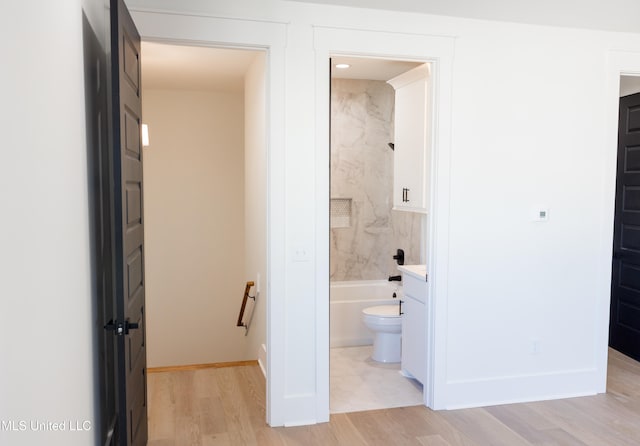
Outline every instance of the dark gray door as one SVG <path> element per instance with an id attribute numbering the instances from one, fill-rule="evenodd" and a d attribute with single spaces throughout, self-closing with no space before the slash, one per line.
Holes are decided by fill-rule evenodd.
<path id="1" fill-rule="evenodd" d="M 111 328 L 117 338 L 118 374 L 119 445 L 141 446 L 146 445 L 147 439 L 145 315 L 144 245 L 143 231 L 141 113 L 140 37 L 122 0 L 111 0 L 111 45 L 113 168 L 114 277 L 117 313 L 117 318 Z"/>
<path id="2" fill-rule="evenodd" d="M 612 283 L 609 344 L 613 348 L 635 359 L 640 361 L 640 93 L 620 98 L 616 199 L 614 227 L 614 249 L 612 271 Z"/>
<path id="3" fill-rule="evenodd" d="M 116 310 L 113 277 L 113 260 L 112 251 L 113 243 L 111 217 L 112 195 L 112 183 L 110 171 L 111 155 L 109 148 L 108 120 L 109 98 L 107 50 L 103 48 L 97 35 L 87 18 L 83 15 L 83 36 L 84 50 L 87 152 L 91 226 L 92 276 L 94 303 L 94 346 L 96 350 L 99 381 L 99 396 L 100 412 L 98 429 L 101 446 L 114 446 L 118 445 L 117 428 L 117 345 L 117 338 L 103 328 L 116 318 Z"/>

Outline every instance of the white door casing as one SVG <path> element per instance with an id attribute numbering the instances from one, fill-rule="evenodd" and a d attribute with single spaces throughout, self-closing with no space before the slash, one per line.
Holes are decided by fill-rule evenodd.
<path id="1" fill-rule="evenodd" d="M 267 104 L 265 112 L 267 116 L 267 191 L 265 195 L 267 202 L 267 279 L 262 291 L 267 303 L 267 332 L 266 336 L 267 358 L 267 390 L 266 419 L 271 426 L 283 426 L 286 421 L 284 352 L 286 319 L 284 296 L 285 278 L 285 157 L 284 153 L 285 91 L 285 64 L 286 24 L 277 22 L 230 18 L 162 11 L 129 9 L 143 40 L 194 46 L 262 50 L 267 52 L 266 88 Z"/>

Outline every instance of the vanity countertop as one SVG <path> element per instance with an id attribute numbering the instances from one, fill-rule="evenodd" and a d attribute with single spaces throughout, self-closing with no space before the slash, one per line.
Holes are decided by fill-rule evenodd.
<path id="1" fill-rule="evenodd" d="M 426 265 L 422 264 L 423 265 L 397 265 L 397 269 L 403 273 L 407 274 L 420 280 L 427 281 L 427 276 Z"/>

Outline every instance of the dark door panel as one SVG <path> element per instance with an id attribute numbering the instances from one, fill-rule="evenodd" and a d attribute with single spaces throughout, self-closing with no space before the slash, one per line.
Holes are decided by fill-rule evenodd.
<path id="1" fill-rule="evenodd" d="M 609 344 L 613 348 L 635 359 L 640 361 L 640 93 L 620 98 L 617 178 L 616 187 L 616 205 L 614 225 L 614 252 L 612 270 L 612 282 Z"/>
<path id="2" fill-rule="evenodd" d="M 91 223 L 92 280 L 94 284 L 94 336 L 97 353 L 97 368 L 99 383 L 99 398 L 100 412 L 98 423 L 100 446 L 118 446 L 117 425 L 117 348 L 116 337 L 102 328 L 115 318 L 116 312 L 113 277 L 111 206 L 112 199 L 111 164 L 111 153 L 109 143 L 108 111 L 109 107 L 108 62 L 106 49 L 102 47 L 100 40 L 91 26 L 87 18 L 83 16 L 83 40 L 84 48 L 86 117 L 89 200 Z"/>
<path id="3" fill-rule="evenodd" d="M 119 437 L 123 446 L 144 446 L 147 441 L 146 372 L 145 323 L 144 230 L 141 127 L 140 50 L 140 37 L 122 0 L 111 0 L 111 51 L 113 142 L 113 167 L 114 259 L 115 265 L 114 272 L 117 313 L 116 327 L 113 331 L 118 340 L 118 383 Z"/>

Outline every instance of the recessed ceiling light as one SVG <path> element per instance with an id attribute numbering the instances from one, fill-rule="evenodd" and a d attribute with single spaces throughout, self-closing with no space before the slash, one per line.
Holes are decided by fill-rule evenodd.
<path id="1" fill-rule="evenodd" d="M 336 68 L 341 69 L 346 69 L 350 67 L 350 64 L 343 63 L 339 63 L 335 65 Z"/>

